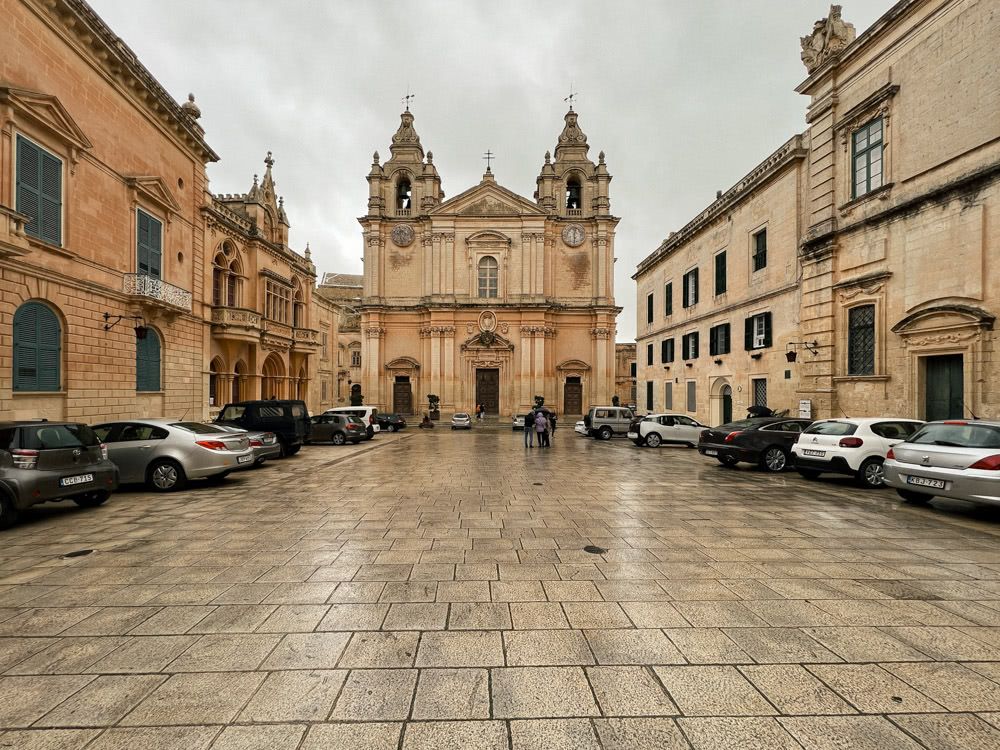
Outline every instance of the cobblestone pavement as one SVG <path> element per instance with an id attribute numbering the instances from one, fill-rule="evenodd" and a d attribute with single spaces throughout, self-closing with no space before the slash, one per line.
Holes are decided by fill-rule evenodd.
<path id="1" fill-rule="evenodd" d="M 598 443 L 560 428 L 551 449 L 526 450 L 520 434 L 499 427 L 464 433 L 413 430 L 353 448 L 313 446 L 287 461 L 174 495 L 122 492 L 101 509 L 79 510 L 64 504 L 38 509 L 0 540 L 0 746 L 22 748 L 278 750 L 541 749 L 964 748 L 1000 748 L 1000 512 L 956 503 L 910 509 L 889 492 L 865 492 L 839 480 L 816 482 L 721 467 L 686 449 L 639 449 L 626 442 Z M 62 555 L 83 548 L 95 553 L 67 559 Z M 608 550 L 596 556 L 583 550 L 588 544 Z"/>

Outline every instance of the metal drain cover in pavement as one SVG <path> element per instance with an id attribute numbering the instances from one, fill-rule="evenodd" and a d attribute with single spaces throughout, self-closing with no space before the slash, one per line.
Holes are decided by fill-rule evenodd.
<path id="1" fill-rule="evenodd" d="M 592 545 L 588 545 L 583 548 L 585 552 L 598 555 L 606 553 L 607 549 L 597 546 Z"/>
<path id="2" fill-rule="evenodd" d="M 90 554 L 94 552 L 94 549 L 86 549 L 82 550 L 79 550 L 68 553 L 62 556 L 62 559 L 72 558 L 85 556 Z"/>

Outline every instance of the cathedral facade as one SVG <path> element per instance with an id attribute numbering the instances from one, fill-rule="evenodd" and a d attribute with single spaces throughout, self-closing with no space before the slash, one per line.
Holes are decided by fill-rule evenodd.
<path id="1" fill-rule="evenodd" d="M 602 151 L 596 164 L 588 157 L 589 145 L 571 108 L 553 156 L 546 152 L 533 201 L 498 184 L 489 166 L 480 183 L 445 201 L 431 151 L 425 154 L 408 109 L 392 139 L 390 159 L 381 164 L 377 151 L 369 175 L 368 213 L 359 219 L 364 235 L 364 274 L 361 310 L 363 402 L 385 411 L 410 414 L 426 412 L 430 394 L 438 397 L 442 412 L 470 411 L 481 403 L 489 414 L 510 415 L 528 410 L 539 395 L 560 414 L 581 414 L 589 405 L 610 403 L 615 383 L 615 320 L 619 311 L 613 298 L 614 234 L 619 219 L 611 214 L 608 188 L 611 180 Z"/>

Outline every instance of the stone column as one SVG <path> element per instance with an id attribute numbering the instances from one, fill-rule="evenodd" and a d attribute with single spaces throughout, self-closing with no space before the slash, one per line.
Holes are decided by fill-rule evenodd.
<path id="1" fill-rule="evenodd" d="M 521 336 L 520 342 L 521 360 L 520 369 L 517 375 L 517 379 L 520 384 L 519 399 L 522 405 L 532 405 L 532 378 L 531 380 L 534 329 L 529 326 L 522 326 L 520 330 Z"/>
<path id="2" fill-rule="evenodd" d="M 457 408 L 455 401 L 455 326 L 448 326 L 443 328 L 443 364 L 444 392 L 442 395 L 442 403 L 449 403 L 453 408 Z"/>

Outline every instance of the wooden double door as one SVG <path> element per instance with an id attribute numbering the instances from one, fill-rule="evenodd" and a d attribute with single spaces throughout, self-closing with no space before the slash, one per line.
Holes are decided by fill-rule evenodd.
<path id="1" fill-rule="evenodd" d="M 583 387 L 580 378 L 568 378 L 564 384 L 563 405 L 563 413 L 571 415 L 579 415 L 583 413 Z"/>
<path id="2" fill-rule="evenodd" d="M 499 368 L 476 368 L 476 404 L 483 404 L 487 414 L 499 414 L 500 383 Z"/>
<path id="3" fill-rule="evenodd" d="M 413 415 L 412 386 L 408 378 L 405 380 L 396 380 L 393 384 L 393 412 L 397 414 L 409 415 Z"/>

